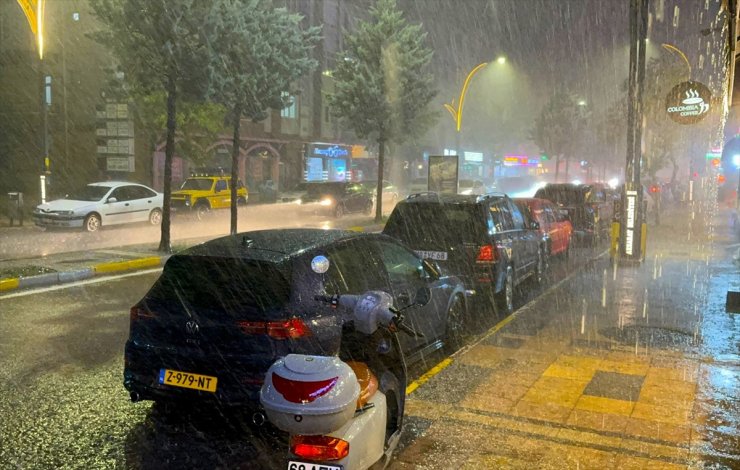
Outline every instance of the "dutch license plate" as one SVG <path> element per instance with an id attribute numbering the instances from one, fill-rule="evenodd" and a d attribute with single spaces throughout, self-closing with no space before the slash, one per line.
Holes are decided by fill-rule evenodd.
<path id="1" fill-rule="evenodd" d="M 447 252 L 433 251 L 421 251 L 417 250 L 416 253 L 420 257 L 425 259 L 440 260 L 444 261 L 447 260 Z"/>
<path id="2" fill-rule="evenodd" d="M 217 377 L 210 376 L 168 369 L 161 369 L 159 376 L 159 383 L 167 385 L 204 391 L 215 392 L 217 387 Z"/>
<path id="3" fill-rule="evenodd" d="M 313 463 L 297 461 L 292 461 L 292 460 L 288 462 L 288 470 L 343 470 L 343 467 L 338 465 L 333 465 L 322 463 Z"/>

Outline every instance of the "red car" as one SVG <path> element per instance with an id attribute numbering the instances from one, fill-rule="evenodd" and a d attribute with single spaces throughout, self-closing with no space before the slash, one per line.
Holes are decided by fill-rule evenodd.
<path id="1" fill-rule="evenodd" d="M 547 236 L 549 240 L 549 248 L 551 256 L 561 254 L 568 255 L 573 230 L 571 222 L 568 219 L 554 203 L 545 199 L 529 198 L 517 198 L 513 199 L 521 211 L 527 213 L 531 219 L 538 222 L 540 227 L 540 233 Z"/>

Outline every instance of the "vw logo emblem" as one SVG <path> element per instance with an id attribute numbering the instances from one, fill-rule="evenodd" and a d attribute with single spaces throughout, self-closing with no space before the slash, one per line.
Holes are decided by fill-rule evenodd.
<path id="1" fill-rule="evenodd" d="M 189 335 L 193 336 L 198 334 L 199 332 L 199 326 L 196 322 L 191 320 L 191 321 L 186 322 L 185 327 L 186 333 Z"/>

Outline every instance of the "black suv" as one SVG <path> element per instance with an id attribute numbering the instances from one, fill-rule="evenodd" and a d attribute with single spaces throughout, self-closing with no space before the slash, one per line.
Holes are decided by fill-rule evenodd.
<path id="1" fill-rule="evenodd" d="M 614 205 L 613 198 L 609 196 L 606 188 L 602 185 L 570 184 L 548 184 L 536 192 L 534 198 L 546 199 L 555 203 L 563 210 L 567 212 L 572 224 L 575 237 L 578 242 L 593 245 L 597 245 L 600 241 L 608 239 L 610 232 L 610 227 L 614 212 Z"/>
<path id="2" fill-rule="evenodd" d="M 420 289 L 429 289 L 431 300 L 424 305 L 405 309 L 404 314 L 411 327 L 425 336 L 419 337 L 400 336 L 408 360 L 412 362 L 441 347 L 457 348 L 461 343 L 466 308 L 464 286 L 459 279 L 443 275 L 397 240 L 380 234 L 361 234 L 342 230 L 288 229 L 249 232 L 215 239 L 183 251 L 169 258 L 160 277 L 146 295 L 131 308 L 129 337 L 125 347 L 124 384 L 132 399 L 171 402 L 182 400 L 215 401 L 223 405 L 257 405 L 259 391 L 268 367 L 279 357 L 292 353 L 333 355 L 338 352 L 342 331 L 342 323 L 336 310 L 314 299 L 315 294 L 360 294 L 370 290 L 381 290 L 393 295 L 395 306 L 401 308 L 413 304 Z"/>
<path id="3" fill-rule="evenodd" d="M 545 241 L 539 233 L 537 223 L 527 220 L 510 198 L 504 195 L 443 195 L 435 193 L 423 193 L 412 195 L 398 203 L 390 216 L 383 233 L 401 240 L 423 257 L 437 262 L 442 270 L 460 277 L 468 289 L 475 290 L 478 297 L 492 302 L 496 308 L 506 313 L 513 311 L 515 291 L 526 279 L 533 279 L 537 284 L 542 283 L 547 265 Z"/>

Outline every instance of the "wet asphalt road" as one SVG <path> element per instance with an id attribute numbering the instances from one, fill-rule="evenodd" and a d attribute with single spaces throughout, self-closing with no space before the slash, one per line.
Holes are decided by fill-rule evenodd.
<path id="1" fill-rule="evenodd" d="M 34 226 L 32 221 L 26 220 L 24 227 L 1 227 L 0 261 L 44 256 L 52 254 L 159 242 L 162 228 L 143 224 L 134 224 L 104 227 L 99 232 L 87 233 L 77 229 L 71 230 L 45 230 Z M 247 206 L 238 210 L 237 228 L 239 232 L 273 228 L 294 228 L 299 227 L 340 228 L 371 223 L 372 218 L 361 214 L 348 214 L 339 219 L 324 215 L 307 214 L 298 212 L 292 204 L 264 204 Z M 173 216 L 171 223 L 171 238 L 173 247 L 178 248 L 178 242 L 210 239 L 230 234 L 230 213 L 227 209 L 210 212 L 205 220 L 200 221 L 189 215 Z M 384 214 L 389 214 L 394 206 L 383 207 Z"/>
<path id="2" fill-rule="evenodd" d="M 153 272 L 43 292 L 29 292 L 0 299 L 0 468 L 129 468 L 133 469 L 226 468 L 283 468 L 280 438 L 254 435 L 246 416 L 207 408 L 189 410 L 180 415 L 166 415 L 148 402 L 132 404 L 122 384 L 123 348 L 128 331 L 128 309 L 145 293 L 159 273 Z M 702 398 L 704 420 L 711 432 L 706 439 L 704 453 L 718 453 L 718 463 L 734 462 L 723 458 L 737 445 L 738 331 L 737 319 L 714 310 L 716 302 L 738 269 L 721 257 L 710 265 L 709 248 L 700 244 L 686 252 L 684 243 L 662 248 L 666 256 L 647 260 L 642 277 L 622 276 L 613 279 L 607 259 L 589 261 L 599 252 L 583 248 L 569 261 L 554 261 L 552 278 L 559 279 L 580 270 L 568 283 L 551 291 L 531 309 L 513 320 L 502 332 L 487 338 L 487 344 L 510 348 L 516 336 L 535 335 L 533 341 L 547 350 L 570 345 L 599 348 L 594 338 L 611 338 L 638 348 L 673 348 L 716 358 L 707 367 L 708 395 Z M 452 394 L 466 395 L 480 380 L 480 370 L 463 383 L 447 384 L 444 378 L 424 385 L 411 398 L 444 404 Z M 413 453 L 415 442 L 424 442 L 427 426 L 410 420 L 398 464 L 405 468 L 424 457 Z M 685 265 L 686 275 L 665 277 L 660 269 L 675 269 Z M 603 313 L 593 314 L 601 303 L 603 283 L 608 307 Z M 538 292 L 528 289 L 520 305 L 537 296 Z M 500 320 L 489 314 L 490 322 L 479 326 L 480 331 Z M 645 290 L 653 269 L 655 289 Z M 719 275 L 722 282 L 708 283 L 710 274 Z M 427 358 L 426 364 L 435 364 L 444 356 Z M 418 366 L 412 373 L 417 376 L 426 370 Z M 541 445 L 532 437 L 532 446 Z"/>

